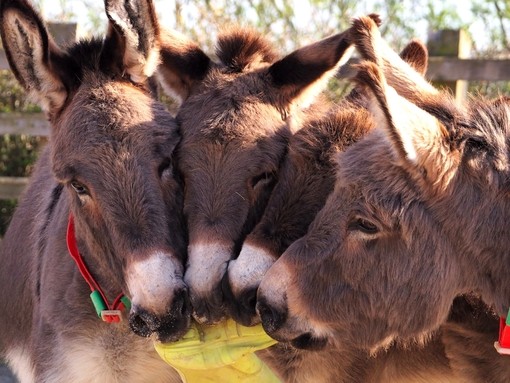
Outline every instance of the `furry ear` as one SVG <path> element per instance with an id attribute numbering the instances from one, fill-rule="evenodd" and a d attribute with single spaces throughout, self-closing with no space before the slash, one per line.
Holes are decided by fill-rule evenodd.
<path id="1" fill-rule="evenodd" d="M 161 36 L 161 57 L 162 63 L 158 69 L 158 78 L 164 89 L 168 93 L 176 96 L 182 101 L 188 97 L 194 85 L 200 82 L 206 75 L 209 71 L 212 65 L 210 58 L 193 42 L 178 33 L 163 30 Z"/>
<path id="2" fill-rule="evenodd" d="M 320 92 L 324 90 L 329 79 L 336 74 L 340 66 L 347 62 L 353 50 L 350 37 L 350 31 L 345 31 L 294 51 L 268 68 L 268 72 L 272 86 L 277 90 L 278 98 L 276 102 L 283 111 L 287 111 L 293 105 L 297 105 L 301 108 L 305 108 L 311 104 Z"/>
<path id="3" fill-rule="evenodd" d="M 216 54 L 222 63 L 229 68 L 230 72 L 239 73 L 245 70 L 255 69 L 262 64 L 272 64 L 278 57 L 270 43 L 260 34 L 253 30 L 245 28 L 229 28 L 219 36 L 217 45 Z"/>
<path id="4" fill-rule="evenodd" d="M 428 64 L 428 51 L 425 45 L 418 40 L 413 40 L 408 44 L 404 48 L 400 53 L 400 58 L 407 63 L 418 73 L 423 76 L 426 72 Z M 356 101 L 361 105 L 364 105 L 362 99 L 363 101 L 363 93 L 359 87 L 354 87 L 350 94 L 346 97 L 348 99 Z"/>
<path id="5" fill-rule="evenodd" d="M 40 105 L 50 118 L 60 110 L 64 104 L 68 95 L 64 81 L 65 75 L 60 69 L 64 68 L 65 55 L 49 36 L 45 25 L 40 16 L 26 0 L 2 0 L 0 4 L 0 33 L 7 58 L 11 68 L 17 79 L 26 90 L 31 98 Z"/>
<path id="6" fill-rule="evenodd" d="M 105 8 L 109 23 L 108 32 L 101 55 L 101 65 L 108 67 L 113 71 L 128 74 L 133 82 L 141 83 L 154 74 L 159 63 L 160 30 L 152 0 L 105 0 Z"/>
<path id="7" fill-rule="evenodd" d="M 423 73 L 426 68 L 427 55 L 426 48 L 416 41 L 408 48 L 407 53 L 405 49 L 402 58 L 392 49 L 388 45 L 382 38 L 379 30 L 375 22 L 369 17 L 361 17 L 354 20 L 352 26 L 352 35 L 354 43 L 362 58 L 377 64 L 383 71 L 389 84 L 400 94 L 419 106 L 423 100 L 431 96 L 438 95 L 439 91 L 424 79 Z"/>
<path id="8" fill-rule="evenodd" d="M 383 129 L 393 149 L 396 161 L 406 168 L 413 178 L 423 180 L 437 190 L 446 187 L 453 174 L 454 165 L 459 159 L 458 154 L 451 149 L 449 135 L 445 127 L 433 116 L 404 98 L 398 95 L 394 89 L 388 86 L 382 70 L 374 63 L 365 61 L 357 66 L 358 72 L 355 80 L 361 86 L 366 88 L 369 94 L 368 109 L 373 114 L 376 127 Z"/>
<path id="9" fill-rule="evenodd" d="M 428 66 L 428 49 L 420 40 L 414 39 L 404 47 L 400 54 L 401 59 L 406 62 L 417 72 L 423 76 L 425 76 Z"/>

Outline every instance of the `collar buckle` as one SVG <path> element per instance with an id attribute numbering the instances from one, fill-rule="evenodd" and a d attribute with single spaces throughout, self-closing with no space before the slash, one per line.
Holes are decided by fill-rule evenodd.
<path id="1" fill-rule="evenodd" d="M 122 321 L 122 314 L 121 310 L 102 310 L 101 313 L 101 318 L 104 322 L 111 323 L 118 323 Z"/>
<path id="2" fill-rule="evenodd" d="M 510 355 L 510 309 L 507 317 L 500 317 L 499 340 L 493 344 L 499 354 L 504 355 Z"/>

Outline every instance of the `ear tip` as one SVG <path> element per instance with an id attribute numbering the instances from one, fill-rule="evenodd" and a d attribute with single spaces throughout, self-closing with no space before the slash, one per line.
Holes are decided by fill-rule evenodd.
<path id="1" fill-rule="evenodd" d="M 39 29 L 46 29 L 45 24 L 41 17 L 39 13 L 36 9 L 33 4 L 26 0 L 0 0 L 0 16 L 1 24 L 0 29 L 4 30 L 5 26 L 4 17 L 12 12 L 12 16 L 24 19 L 29 20 L 35 21 Z"/>
<path id="2" fill-rule="evenodd" d="M 267 40 L 265 36 L 253 28 L 241 27 L 237 25 L 229 25 L 219 34 L 216 49 L 216 55 L 224 65 L 230 66 L 236 71 L 241 72 L 252 63 L 259 62 L 273 63 L 278 57 L 271 43 Z"/>
<path id="3" fill-rule="evenodd" d="M 16 9 L 22 11 L 28 11 L 32 13 L 36 13 L 34 7 L 29 1 L 25 0 L 0 0 L 0 12 L 3 14 L 5 10 L 6 11 L 10 9 Z"/>
<path id="4" fill-rule="evenodd" d="M 351 25 L 354 30 L 359 33 L 369 34 L 370 31 L 375 28 L 376 29 L 381 25 L 382 21 L 379 15 L 375 14 L 368 14 L 370 15 L 357 17 L 353 19 Z"/>
<path id="5" fill-rule="evenodd" d="M 39 34 L 42 39 L 44 44 L 48 44 L 51 39 L 47 31 L 46 23 L 43 20 L 40 14 L 30 1 L 24 0 L 0 0 L 0 32 L 2 36 L 2 39 L 8 39 L 10 34 L 11 36 L 13 31 L 12 24 L 13 26 L 13 20 L 17 20 L 28 30 L 32 30 L 37 29 Z M 13 18 L 12 21 L 8 19 Z"/>
<path id="6" fill-rule="evenodd" d="M 367 16 L 375 23 L 377 27 L 380 27 L 382 23 L 382 19 L 380 15 L 376 13 L 372 13 Z"/>
<path id="7" fill-rule="evenodd" d="M 353 19 L 351 25 L 350 34 L 352 41 L 360 52 L 364 58 L 372 56 L 371 49 L 367 49 L 367 46 L 371 46 L 370 41 L 378 37 L 380 33 L 378 28 L 381 23 L 381 20 L 379 16 L 375 14 L 371 14 L 367 16 L 363 16 Z"/>
<path id="8" fill-rule="evenodd" d="M 423 52 L 428 54 L 428 50 L 424 42 L 417 38 L 413 38 L 408 44 L 408 46 L 412 47 L 414 49 L 423 51 Z"/>
<path id="9" fill-rule="evenodd" d="M 360 63 L 355 65 L 354 67 L 357 71 L 356 75 L 352 79 L 355 83 L 363 87 L 367 87 L 371 89 L 379 88 L 383 89 L 386 88 L 386 81 L 382 69 L 376 64 L 370 61 L 363 61 Z"/>

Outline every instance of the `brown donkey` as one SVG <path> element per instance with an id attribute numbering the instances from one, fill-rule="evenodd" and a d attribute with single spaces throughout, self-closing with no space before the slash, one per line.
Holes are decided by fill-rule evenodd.
<path id="1" fill-rule="evenodd" d="M 0 9 L 1 37 L 10 65 L 18 80 L 44 109 L 52 128 L 49 146 L 41 155 L 29 185 L 1 244 L 0 264 L 0 353 L 22 382 L 180 382 L 174 370 L 161 360 L 153 350 L 152 341 L 136 336 L 130 329 L 142 336 L 152 335 L 166 341 L 179 338 L 188 327 L 190 313 L 183 276 L 185 245 L 181 208 L 183 193 L 173 174 L 172 157 L 179 138 L 175 121 L 162 105 L 152 98 L 147 86 L 147 78 L 155 69 L 158 57 L 159 33 L 153 6 L 148 0 L 132 1 L 105 1 L 110 25 L 105 40 L 82 41 L 63 51 L 52 41 L 40 16 L 25 0 L 2 0 Z M 92 289 L 95 305 L 95 309 L 89 298 Z"/>
<path id="2" fill-rule="evenodd" d="M 309 106 L 349 54 L 351 44 L 345 32 L 297 50 L 279 60 L 272 47 L 257 33 L 235 28 L 219 37 L 217 52 L 220 62 L 215 64 L 195 45 L 186 41 L 176 43 L 175 36 L 162 46 L 162 63 L 160 76 L 166 89 L 177 94 L 184 100 L 177 117 L 183 137 L 178 149 L 178 162 L 185 184 L 184 211 L 189 232 L 188 260 L 185 277 L 189 289 L 195 320 L 210 323 L 220 320 L 225 314 L 221 282 L 230 260 L 235 258 L 245 237 L 259 220 L 278 176 L 280 165 L 285 155 L 289 136 L 319 108 Z"/>
<path id="3" fill-rule="evenodd" d="M 364 107 L 364 96 L 355 88 L 348 97 L 324 116 L 308 123 L 290 138 L 288 153 L 280 171 L 278 182 L 275 186 L 261 221 L 247 238 L 237 259 L 229 263 L 229 281 L 233 295 L 231 300 L 227 299 L 232 317 L 247 325 L 255 323 L 258 319 L 255 315 L 255 303 L 251 303 L 264 273 L 293 241 L 305 234 L 309 224 L 325 202 L 328 195 L 332 190 L 336 176 L 336 155 L 368 133 L 373 125 L 370 115 Z M 435 335 L 425 346 L 421 345 L 402 347 L 396 345 L 374 356 L 362 350 L 340 347 L 329 347 L 313 352 L 299 350 L 281 343 L 259 355 L 287 382 L 338 382 L 456 382 L 439 336 Z M 420 42 L 411 42 L 400 55 L 422 73 L 427 69 L 427 49 Z"/>
<path id="4" fill-rule="evenodd" d="M 257 304 L 266 330 L 280 341 L 307 338 L 322 342 L 327 339 L 367 349 L 379 348 L 395 339 L 419 339 L 445 322 L 455 296 L 475 290 L 501 316 L 506 316 L 510 302 L 510 292 L 504 277 L 508 256 L 503 238 L 509 234 L 505 220 L 505 212 L 510 210 L 510 204 L 506 196 L 508 173 L 508 138 L 510 105 L 505 98 L 492 101 L 474 100 L 463 107 L 457 107 L 451 98 L 433 88 L 394 55 L 390 72 L 383 56 L 388 57 L 376 26 L 366 17 L 355 23 L 358 47 L 365 57 L 372 55 L 372 61 L 361 65 L 357 81 L 372 94 L 370 104 L 377 126 L 371 134 L 338 156 L 339 170 L 335 189 L 303 238 L 293 243 L 268 272 L 260 285 Z M 386 84 L 385 72 L 399 93 L 413 102 L 409 102 Z"/>
<path id="5" fill-rule="evenodd" d="M 228 280 L 232 297 L 226 300 L 232 317 L 245 325 L 250 325 L 258 321 L 255 310 L 257 288 L 265 273 L 269 268 L 288 247 L 293 242 L 305 234 L 309 225 L 324 204 L 328 196 L 333 189 L 336 177 L 336 155 L 367 134 L 372 128 L 373 122 L 365 106 L 366 98 L 358 88 L 354 88 L 346 98 L 324 115 L 308 123 L 292 136 L 289 143 L 288 153 L 281 167 L 279 177 L 263 215 L 260 221 L 244 242 L 238 258 L 229 263 L 228 272 Z M 426 48 L 420 41 L 411 41 L 401 53 L 401 57 L 423 75 L 428 65 L 428 53 Z"/>

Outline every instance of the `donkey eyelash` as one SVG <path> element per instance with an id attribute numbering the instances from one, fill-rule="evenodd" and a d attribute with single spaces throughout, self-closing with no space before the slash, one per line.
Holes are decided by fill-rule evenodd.
<path id="1" fill-rule="evenodd" d="M 79 196 L 84 196 L 89 195 L 89 192 L 87 187 L 80 182 L 75 180 L 72 180 L 70 183 L 71 186 L 74 190 Z"/>
<path id="2" fill-rule="evenodd" d="M 271 182 L 274 178 L 274 176 L 272 173 L 268 172 L 265 172 L 261 174 L 252 178 L 251 183 L 252 188 L 256 187 L 260 182 L 264 182 L 267 183 Z"/>
<path id="3" fill-rule="evenodd" d="M 158 174 L 160 178 L 161 178 L 163 174 L 167 169 L 171 168 L 172 164 L 172 160 L 169 158 L 165 158 L 158 167 Z"/>
<path id="4" fill-rule="evenodd" d="M 366 234 L 376 234 L 380 231 L 378 226 L 371 221 L 367 219 L 361 217 L 357 217 L 352 220 L 351 221 L 348 226 L 348 229 L 354 231 L 359 231 Z"/>

